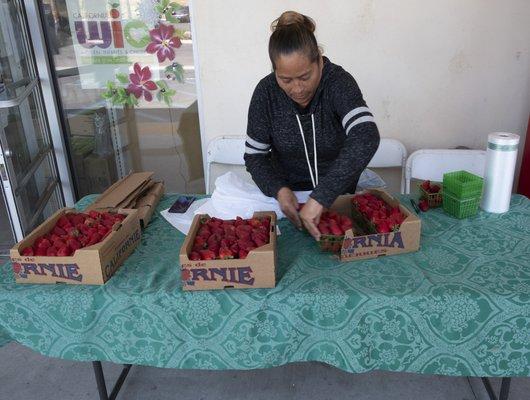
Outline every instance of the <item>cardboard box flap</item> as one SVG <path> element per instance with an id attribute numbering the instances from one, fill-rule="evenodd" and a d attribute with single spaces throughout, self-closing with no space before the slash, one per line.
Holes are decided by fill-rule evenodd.
<path id="1" fill-rule="evenodd" d="M 110 187 L 102 194 L 99 196 L 89 209 L 106 208 L 115 208 L 117 207 L 130 197 L 130 195 L 138 190 L 138 188 L 145 187 L 146 183 L 151 179 L 155 172 L 142 172 L 140 173 L 132 173 L 114 184 Z"/>

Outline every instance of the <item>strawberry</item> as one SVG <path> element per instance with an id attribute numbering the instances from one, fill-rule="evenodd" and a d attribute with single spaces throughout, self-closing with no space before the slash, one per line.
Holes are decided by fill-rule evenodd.
<path id="1" fill-rule="evenodd" d="M 247 257 L 248 253 L 248 251 L 243 249 L 240 249 L 238 253 L 238 258 L 241 259 L 245 259 Z"/>
<path id="2" fill-rule="evenodd" d="M 211 229 L 212 234 L 217 234 L 215 235 L 223 236 L 225 233 L 224 229 L 220 227 L 216 226 L 212 226 Z"/>
<path id="3" fill-rule="evenodd" d="M 390 227 L 387 221 L 382 221 L 378 223 L 376 227 L 378 233 L 386 233 L 390 232 Z"/>
<path id="4" fill-rule="evenodd" d="M 23 256 L 34 256 L 34 251 L 32 247 L 30 246 L 31 247 L 24 248 L 21 252 L 20 254 Z"/>
<path id="5" fill-rule="evenodd" d="M 42 247 L 37 247 L 37 249 L 35 251 L 35 256 L 46 256 L 47 254 L 47 249 Z"/>
<path id="6" fill-rule="evenodd" d="M 352 220 L 348 216 L 342 215 L 340 217 L 340 225 L 343 226 L 351 226 L 352 224 Z"/>
<path id="7" fill-rule="evenodd" d="M 246 225 L 238 225 L 236 229 L 236 234 L 238 238 L 243 239 L 249 238 L 252 229 L 250 226 Z"/>
<path id="8" fill-rule="evenodd" d="M 198 252 L 192 251 L 189 258 L 190 258 L 190 260 L 196 261 L 201 260 L 201 256 Z"/>
<path id="9" fill-rule="evenodd" d="M 261 226 L 261 221 L 257 218 L 253 218 L 249 220 L 249 225 L 253 227 L 257 227 Z"/>
<path id="10" fill-rule="evenodd" d="M 100 213 L 94 210 L 90 210 L 88 214 L 90 218 L 95 219 L 93 220 L 98 219 L 100 218 Z"/>
<path id="11" fill-rule="evenodd" d="M 92 245 L 97 243 L 101 241 L 101 236 L 97 231 L 93 233 L 88 237 L 90 238 L 88 244 L 88 245 Z"/>
<path id="12" fill-rule="evenodd" d="M 74 253 L 77 249 L 81 248 L 81 243 L 80 245 L 79 241 L 74 238 L 69 238 L 66 243 L 68 247 L 70 247 L 73 251 Z"/>
<path id="13" fill-rule="evenodd" d="M 216 254 L 213 251 L 209 250 L 200 250 L 199 253 L 201 257 L 202 260 L 212 260 L 216 258 Z"/>
<path id="14" fill-rule="evenodd" d="M 219 258 L 222 259 L 230 259 L 234 258 L 234 255 L 230 249 L 226 247 L 221 247 L 219 250 Z"/>
<path id="15" fill-rule="evenodd" d="M 425 191 L 430 192 L 431 183 L 430 180 L 426 180 L 421 183 L 421 186 Z"/>
<path id="16" fill-rule="evenodd" d="M 421 199 L 418 203 L 418 205 L 421 211 L 425 212 L 429 210 L 429 205 L 427 200 L 425 199 Z"/>
<path id="17" fill-rule="evenodd" d="M 52 245 L 49 239 L 42 237 L 40 241 L 38 242 L 37 247 L 45 249 L 49 248 Z"/>
<path id="18" fill-rule="evenodd" d="M 239 245 L 236 243 L 235 243 L 230 246 L 230 249 L 234 255 L 237 255 L 239 252 Z"/>
<path id="19" fill-rule="evenodd" d="M 102 236 L 108 235 L 107 234 L 110 230 L 106 227 L 102 225 L 99 225 L 97 228 L 98 233 Z"/>
<path id="20" fill-rule="evenodd" d="M 224 235 L 227 236 L 236 236 L 236 230 L 235 226 L 231 225 L 225 225 L 224 228 Z"/>
<path id="21" fill-rule="evenodd" d="M 71 224 L 67 216 L 71 214 L 67 214 L 66 216 L 64 215 L 59 218 L 56 224 L 56 226 L 63 228 L 66 226 L 71 225 Z"/>
<path id="22" fill-rule="evenodd" d="M 89 237 L 83 234 L 78 236 L 77 239 L 81 245 L 81 247 L 85 247 L 87 246 L 90 239 Z"/>
<path id="23" fill-rule="evenodd" d="M 71 249 L 67 246 L 62 246 L 64 247 L 60 247 L 57 251 L 57 256 L 64 257 L 71 256 L 72 254 L 72 249 Z"/>
<path id="24" fill-rule="evenodd" d="M 85 218 L 84 224 L 90 227 L 95 226 L 97 222 L 96 219 L 91 218 L 87 218 L 86 220 Z"/>
<path id="25" fill-rule="evenodd" d="M 54 235 L 62 236 L 66 234 L 66 231 L 60 227 L 59 226 L 55 226 L 52 231 Z"/>
<path id="26" fill-rule="evenodd" d="M 436 185 L 431 185 L 430 189 L 430 193 L 438 193 L 440 190 L 441 189 L 440 186 L 435 184 Z"/>
<path id="27" fill-rule="evenodd" d="M 321 234 L 326 235 L 330 234 L 330 230 L 328 224 L 325 222 L 321 220 L 319 224 L 318 225 L 318 230 L 319 230 Z"/>
<path id="28" fill-rule="evenodd" d="M 46 249 L 46 256 L 57 256 L 57 248 L 53 247 L 55 246 L 51 246 Z"/>
<path id="29" fill-rule="evenodd" d="M 113 228 L 114 224 L 116 223 L 115 221 L 111 219 L 106 219 L 108 220 L 103 220 L 102 223 L 104 226 L 110 229 Z M 87 219 L 86 221 L 85 219 L 85 225 L 86 223 Z"/>
<path id="30" fill-rule="evenodd" d="M 199 248 L 205 248 L 206 246 L 206 241 L 203 237 L 199 236 L 197 236 L 194 241 L 194 246 L 197 246 Z"/>
<path id="31" fill-rule="evenodd" d="M 332 235 L 340 236 L 344 234 L 344 233 L 342 230 L 338 225 L 334 224 L 330 224 L 330 231 Z"/>
<path id="32" fill-rule="evenodd" d="M 72 217 L 72 223 L 73 225 L 82 224 L 84 223 L 85 219 L 82 214 L 77 214 Z"/>

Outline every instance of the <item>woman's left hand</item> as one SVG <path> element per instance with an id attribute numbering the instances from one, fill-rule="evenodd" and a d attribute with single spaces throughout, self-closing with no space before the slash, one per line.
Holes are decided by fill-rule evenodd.
<path id="1" fill-rule="evenodd" d="M 320 238 L 320 232 L 318 229 L 318 225 L 320 221 L 320 218 L 324 209 L 322 205 L 312 198 L 309 198 L 301 210 L 299 214 L 303 224 L 312 236 L 318 241 Z"/>

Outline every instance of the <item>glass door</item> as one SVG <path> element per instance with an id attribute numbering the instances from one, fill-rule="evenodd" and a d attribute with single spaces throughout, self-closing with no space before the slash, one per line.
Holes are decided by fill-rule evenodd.
<path id="1" fill-rule="evenodd" d="M 35 59 L 31 48 L 24 9 L 20 0 L 0 0 L 0 173 L 6 203 L 15 237 L 18 241 L 58 209 L 64 205 L 64 201 L 58 176 L 48 122 L 43 103 L 41 89 L 35 67 Z"/>

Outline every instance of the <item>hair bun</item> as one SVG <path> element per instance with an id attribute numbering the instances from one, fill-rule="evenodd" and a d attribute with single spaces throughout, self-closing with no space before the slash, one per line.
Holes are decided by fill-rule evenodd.
<path id="1" fill-rule="evenodd" d="M 279 29 L 289 26 L 296 25 L 305 29 L 312 33 L 315 31 L 316 26 L 314 22 L 311 18 L 304 15 L 295 11 L 286 11 L 281 14 L 279 18 L 272 22 L 271 29 L 273 32 Z"/>

